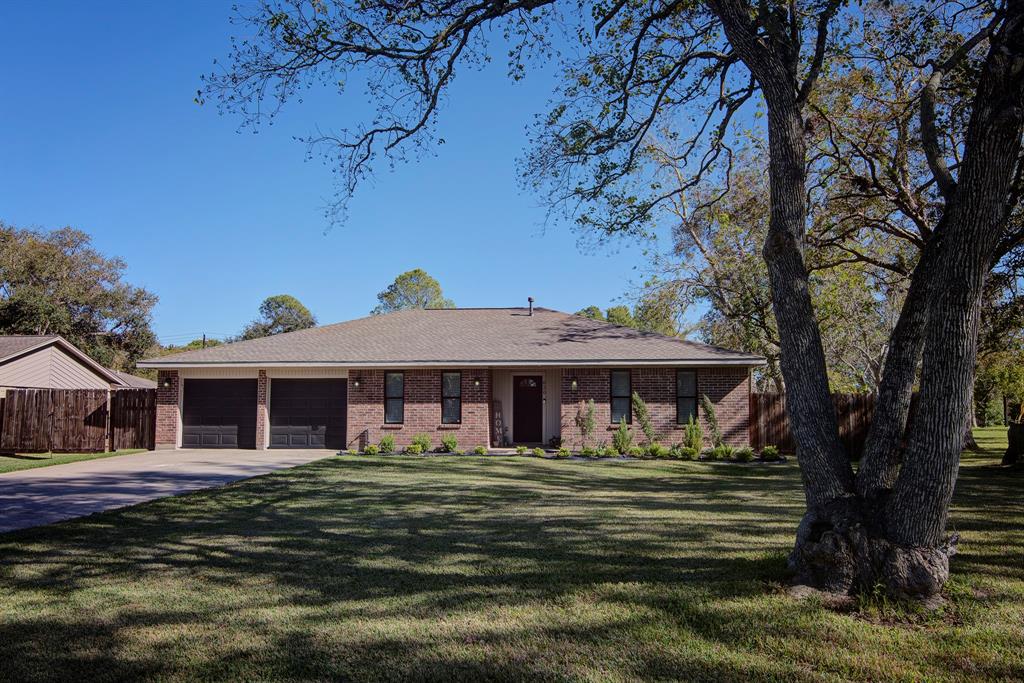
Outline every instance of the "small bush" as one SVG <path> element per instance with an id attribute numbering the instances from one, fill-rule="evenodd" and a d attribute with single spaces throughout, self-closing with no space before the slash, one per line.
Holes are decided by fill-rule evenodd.
<path id="1" fill-rule="evenodd" d="M 545 451 L 538 447 L 532 450 L 533 455 L 538 457 L 542 457 L 545 455 Z"/>
<path id="2" fill-rule="evenodd" d="M 669 456 L 669 448 L 657 443 L 651 443 L 647 449 L 647 453 L 650 457 L 659 458 L 664 458 Z"/>
<path id="3" fill-rule="evenodd" d="M 445 434 L 441 439 L 441 444 L 440 451 L 446 453 L 454 453 L 458 448 L 458 444 L 456 436 L 453 434 Z"/>
<path id="4" fill-rule="evenodd" d="M 699 450 L 685 446 L 679 447 L 678 455 L 679 459 L 684 460 L 690 461 L 695 460 L 699 457 Z"/>
<path id="5" fill-rule="evenodd" d="M 636 418 L 645 437 L 647 444 L 653 444 L 656 437 L 656 433 L 651 420 L 649 411 L 646 404 L 636 391 L 632 393 L 631 401 Z"/>
<path id="6" fill-rule="evenodd" d="M 423 433 L 412 436 L 411 443 L 420 447 L 420 452 L 426 452 L 430 450 L 431 446 L 431 440 L 429 435 L 424 433 Z"/>
<path id="7" fill-rule="evenodd" d="M 634 457 L 641 457 L 645 454 L 644 449 L 639 446 L 633 446 L 629 447 L 626 452 L 629 456 Z"/>
<path id="8" fill-rule="evenodd" d="M 617 449 L 611 446 L 606 446 L 601 450 L 601 454 L 606 457 L 614 457 L 620 455 Z"/>
<path id="9" fill-rule="evenodd" d="M 479 445 L 474 448 L 473 452 L 477 455 L 487 455 L 488 450 L 485 446 Z"/>
<path id="10" fill-rule="evenodd" d="M 524 455 L 527 451 L 528 450 L 526 446 L 524 446 L 520 445 L 515 448 L 517 455 Z"/>
<path id="11" fill-rule="evenodd" d="M 378 446 L 373 444 L 369 444 L 365 447 L 363 452 L 367 455 L 375 455 L 379 454 L 380 450 Z"/>
<path id="12" fill-rule="evenodd" d="M 574 421 L 581 434 L 582 447 L 586 447 L 596 430 L 596 408 L 594 399 L 591 399 L 584 404 L 582 401 Z"/>
<path id="13" fill-rule="evenodd" d="M 379 445 L 379 451 L 383 454 L 390 454 L 395 452 L 395 440 L 393 435 L 387 434 L 381 438 Z"/>
<path id="14" fill-rule="evenodd" d="M 586 446 L 581 449 L 581 455 L 588 457 L 593 457 L 597 456 L 599 452 L 596 448 Z"/>
<path id="15" fill-rule="evenodd" d="M 424 451 L 422 447 L 419 443 L 413 443 L 405 448 L 405 453 L 411 455 L 421 455 Z"/>
<path id="16" fill-rule="evenodd" d="M 349 449 L 345 452 L 349 455 L 357 455 L 358 453 L 359 452 L 355 449 Z"/>
<path id="17" fill-rule="evenodd" d="M 762 460 L 770 462 L 781 460 L 779 449 L 773 445 L 769 445 L 762 450 L 760 456 Z"/>
<path id="18" fill-rule="evenodd" d="M 725 444 L 717 446 L 705 452 L 705 459 L 713 461 L 724 461 L 732 459 L 736 449 Z"/>
<path id="19" fill-rule="evenodd" d="M 456 455 L 460 455 L 459 456 L 465 455 L 465 451 L 461 449 L 458 449 L 454 451 L 455 456 Z"/>
<path id="20" fill-rule="evenodd" d="M 752 448 L 748 447 L 744 447 L 737 450 L 734 456 L 736 461 L 745 463 L 754 460 L 754 453 Z"/>
<path id="21" fill-rule="evenodd" d="M 572 454 L 569 448 L 563 446 L 557 449 L 556 453 L 559 458 L 567 458 Z"/>
<path id="22" fill-rule="evenodd" d="M 703 410 L 711 432 L 712 443 L 714 447 L 721 447 L 723 444 L 723 436 L 720 429 L 715 409 L 713 404 L 706 394 L 702 394 L 700 400 L 701 409 Z"/>
<path id="23" fill-rule="evenodd" d="M 683 445 L 689 448 L 699 452 L 703 445 L 703 429 L 698 421 L 691 415 L 688 419 L 685 429 Z"/>
<path id="24" fill-rule="evenodd" d="M 616 450 L 620 454 L 627 454 L 633 445 L 633 437 L 627 425 L 624 416 L 620 421 L 618 429 L 613 434 L 613 444 Z"/>

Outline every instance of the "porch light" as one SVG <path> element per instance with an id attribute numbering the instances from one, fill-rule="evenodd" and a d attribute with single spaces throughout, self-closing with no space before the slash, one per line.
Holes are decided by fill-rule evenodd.
<path id="1" fill-rule="evenodd" d="M 479 388 L 480 384 L 480 379 L 478 378 L 474 378 L 474 387 Z"/>
<path id="2" fill-rule="evenodd" d="M 360 381 L 359 379 L 355 379 L 353 383 L 354 388 L 357 388 L 357 390 L 360 386 Z"/>
<path id="3" fill-rule="evenodd" d="M 163 385 L 162 383 L 163 388 L 170 388 L 171 386 L 171 382 L 169 378 L 165 378 L 163 381 Z"/>
<path id="4" fill-rule="evenodd" d="M 571 379 L 571 390 L 575 392 L 578 388 L 578 383 L 576 378 Z"/>

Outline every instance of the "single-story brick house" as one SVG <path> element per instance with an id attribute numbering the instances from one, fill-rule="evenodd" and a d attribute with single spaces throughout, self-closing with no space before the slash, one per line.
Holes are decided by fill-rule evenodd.
<path id="1" fill-rule="evenodd" d="M 726 441 L 736 446 L 748 443 L 750 372 L 765 361 L 760 357 L 532 306 L 528 308 L 481 308 L 409 310 L 152 359 L 138 365 L 158 370 L 156 447 L 323 448 L 360 448 L 391 433 L 399 446 L 408 445 L 415 434 L 427 433 L 436 446 L 445 434 L 455 434 L 461 447 L 547 444 L 556 437 L 572 448 L 580 446 L 575 418 L 583 402 L 595 400 L 598 426 L 596 441 L 608 441 L 622 416 L 637 430 L 629 398 L 635 391 L 647 402 L 662 444 L 680 442 L 688 416 L 701 416 L 697 398 L 705 393 L 713 403 Z"/>

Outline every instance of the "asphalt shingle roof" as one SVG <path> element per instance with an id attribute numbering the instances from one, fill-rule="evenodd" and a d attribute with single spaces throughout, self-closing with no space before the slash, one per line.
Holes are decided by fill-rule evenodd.
<path id="1" fill-rule="evenodd" d="M 4 359 L 41 344 L 59 338 L 55 335 L 12 335 L 10 336 L 0 336 L 0 360 Z"/>
<path id="2" fill-rule="evenodd" d="M 762 357 L 653 333 L 649 333 L 544 308 L 535 308 L 532 317 L 526 308 L 464 309 L 403 310 L 402 311 L 252 340 L 160 357 L 138 363 L 140 367 L 218 364 L 340 364 L 365 365 L 484 364 L 578 364 L 615 362 L 762 365 Z"/>

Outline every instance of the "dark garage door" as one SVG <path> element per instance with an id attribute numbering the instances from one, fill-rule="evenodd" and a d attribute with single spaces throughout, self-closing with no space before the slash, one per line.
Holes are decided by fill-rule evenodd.
<path id="1" fill-rule="evenodd" d="M 346 446 L 347 386 L 345 379 L 272 379 L 270 394 L 270 444 L 272 448 L 323 448 L 341 450 Z"/>
<path id="2" fill-rule="evenodd" d="M 257 389 L 257 379 L 238 380 L 184 379 L 182 447 L 199 448 L 256 448 Z"/>

